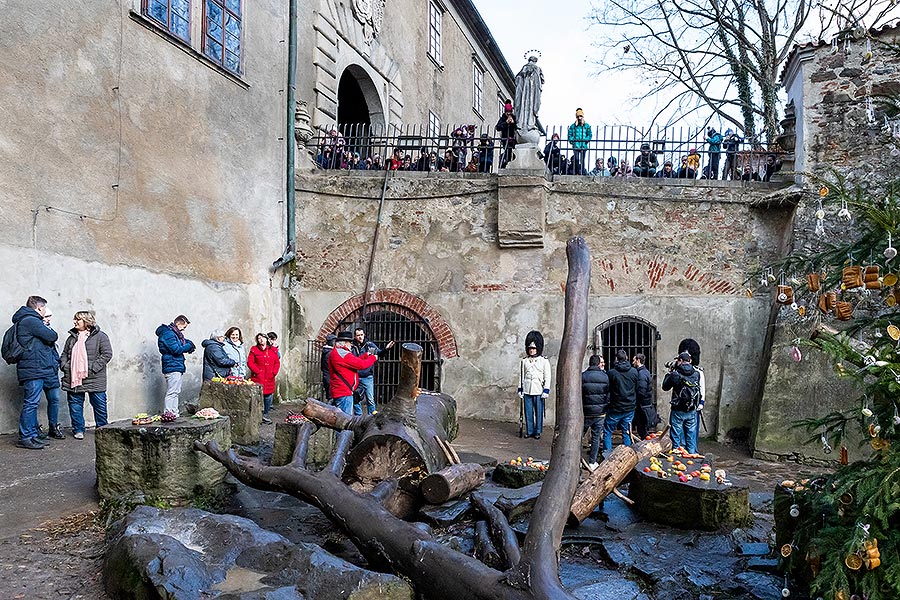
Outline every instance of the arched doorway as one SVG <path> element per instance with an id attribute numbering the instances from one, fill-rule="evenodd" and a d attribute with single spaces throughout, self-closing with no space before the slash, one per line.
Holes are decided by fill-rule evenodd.
<path id="1" fill-rule="evenodd" d="M 342 73 L 339 81 L 338 90 L 337 125 L 346 142 L 347 150 L 359 152 L 364 159 L 370 153 L 368 148 L 371 135 L 380 133 L 384 125 L 384 118 L 380 96 L 374 82 L 366 71 L 360 65 L 350 65 Z"/>
<path id="2" fill-rule="evenodd" d="M 646 365 L 653 377 L 654 385 L 652 389 L 656 393 L 657 342 L 660 336 L 655 326 L 651 323 L 637 316 L 619 316 L 607 320 L 595 327 L 593 339 L 593 353 L 603 356 L 609 370 L 615 362 L 616 352 L 620 349 L 626 350 L 630 359 L 638 353 L 644 354 L 646 358 Z"/>
<path id="3" fill-rule="evenodd" d="M 352 331 L 359 326 L 365 329 L 367 338 L 382 349 L 391 341 L 395 341 L 395 346 L 381 353 L 376 364 L 374 376 L 376 403 L 381 404 L 392 397 L 398 385 L 400 372 L 400 348 L 402 343 L 411 342 L 418 344 L 423 348 L 419 387 L 433 391 L 440 391 L 442 358 L 439 342 L 428 320 L 408 307 L 390 302 L 374 302 L 357 308 L 339 320 L 332 331 Z M 308 347 L 307 380 L 311 393 L 320 388 L 321 371 L 317 369 L 320 362 L 321 340 L 310 340 Z"/>

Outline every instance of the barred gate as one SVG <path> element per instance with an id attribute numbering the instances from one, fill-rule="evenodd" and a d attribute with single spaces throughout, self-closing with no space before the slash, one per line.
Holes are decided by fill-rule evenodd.
<path id="1" fill-rule="evenodd" d="M 353 311 L 338 324 L 336 331 L 350 330 L 351 334 L 356 327 L 363 327 L 369 340 L 375 343 L 382 351 L 375 366 L 374 378 L 376 403 L 380 404 L 390 399 L 396 391 L 400 374 L 400 348 L 402 343 L 413 342 L 423 347 L 420 381 L 421 388 L 440 392 L 442 362 L 439 346 L 428 321 L 407 307 L 391 303 L 383 302 L 368 304 L 363 317 L 363 308 Z M 321 399 L 323 395 L 321 380 L 321 353 L 322 343 L 317 340 L 309 340 L 307 349 L 306 378 L 309 394 Z M 383 350 L 389 341 L 394 341 L 395 345 L 391 349 Z"/>
<path id="2" fill-rule="evenodd" d="M 593 353 L 603 356 L 608 370 L 612 368 L 615 362 L 616 352 L 621 349 L 627 351 L 630 360 L 638 353 L 643 353 L 646 358 L 646 365 L 653 377 L 653 393 L 655 402 L 657 371 L 657 342 L 661 337 L 655 326 L 645 320 L 635 316 L 620 316 L 609 319 L 594 328 L 594 336 Z"/>

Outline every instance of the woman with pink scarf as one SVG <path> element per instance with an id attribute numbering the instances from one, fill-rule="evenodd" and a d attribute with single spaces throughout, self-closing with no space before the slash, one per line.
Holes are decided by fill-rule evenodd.
<path id="1" fill-rule="evenodd" d="M 67 393 L 69 410 L 75 439 L 84 439 L 85 424 L 83 410 L 86 393 L 93 409 L 96 427 L 107 425 L 107 365 L 112 357 L 112 349 L 108 336 L 97 326 L 93 311 L 80 311 L 74 314 L 74 328 L 70 330 L 61 359 L 62 387 Z"/>

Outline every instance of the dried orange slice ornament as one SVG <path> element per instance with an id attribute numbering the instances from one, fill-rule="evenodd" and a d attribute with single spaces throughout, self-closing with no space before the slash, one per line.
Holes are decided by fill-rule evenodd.
<path id="1" fill-rule="evenodd" d="M 894 273 L 888 273 L 883 276 L 882 282 L 885 287 L 890 287 L 896 285 L 898 281 L 898 276 Z"/>
<path id="2" fill-rule="evenodd" d="M 892 324 L 887 327 L 887 332 L 889 336 L 890 336 L 892 340 L 896 341 L 900 340 L 900 328 Z"/>
<path id="3" fill-rule="evenodd" d="M 885 302 L 888 307 L 892 307 L 896 305 L 896 300 L 895 296 L 892 294 L 890 295 L 889 295 L 885 298 Z"/>
<path id="4" fill-rule="evenodd" d="M 845 559 L 845 565 L 850 569 L 855 571 L 860 569 L 863 564 L 862 558 L 856 554 L 848 554 Z"/>
<path id="5" fill-rule="evenodd" d="M 824 197 L 828 195 L 830 191 L 828 187 L 823 185 L 824 186 L 820 187 L 819 192 L 820 197 Z"/>
<path id="6" fill-rule="evenodd" d="M 786 558 L 790 556 L 792 554 L 793 548 L 791 544 L 785 544 L 780 548 L 780 552 L 782 556 Z"/>

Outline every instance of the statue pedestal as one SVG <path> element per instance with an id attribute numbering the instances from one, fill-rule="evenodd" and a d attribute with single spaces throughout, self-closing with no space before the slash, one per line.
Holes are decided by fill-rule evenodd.
<path id="1" fill-rule="evenodd" d="M 100 498 L 114 498 L 141 491 L 147 497 L 179 504 L 188 502 L 198 495 L 218 493 L 227 473 L 224 466 L 202 453 L 193 449 L 194 440 L 206 441 L 215 440 L 222 449 L 231 447 L 229 419 L 200 420 L 195 418 L 180 417 L 173 423 L 158 422 L 144 426 L 134 426 L 130 420 L 117 421 L 97 429 L 95 438 L 97 483 Z"/>
<path id="2" fill-rule="evenodd" d="M 262 387 L 256 384 L 250 385 L 242 384 L 236 385 L 210 381 L 205 381 L 202 386 L 199 401 L 200 408 L 214 407 L 221 415 L 228 416 L 231 420 L 231 436 L 233 443 L 244 445 L 252 445 L 258 443 L 260 439 L 260 427 L 263 406 Z"/>
<path id="3" fill-rule="evenodd" d="M 517 144 L 514 153 L 514 159 L 509 162 L 505 168 L 498 171 L 502 175 L 535 176 L 539 176 L 543 177 L 546 171 L 546 164 L 538 156 L 538 147 L 536 143 L 526 143 Z"/>
<path id="4" fill-rule="evenodd" d="M 502 171 L 498 180 L 498 241 L 501 248 L 511 247 L 540 248 L 544 245 L 546 214 L 547 181 L 543 175 L 543 171 L 537 173 L 533 170 L 522 171 L 506 169 Z"/>

